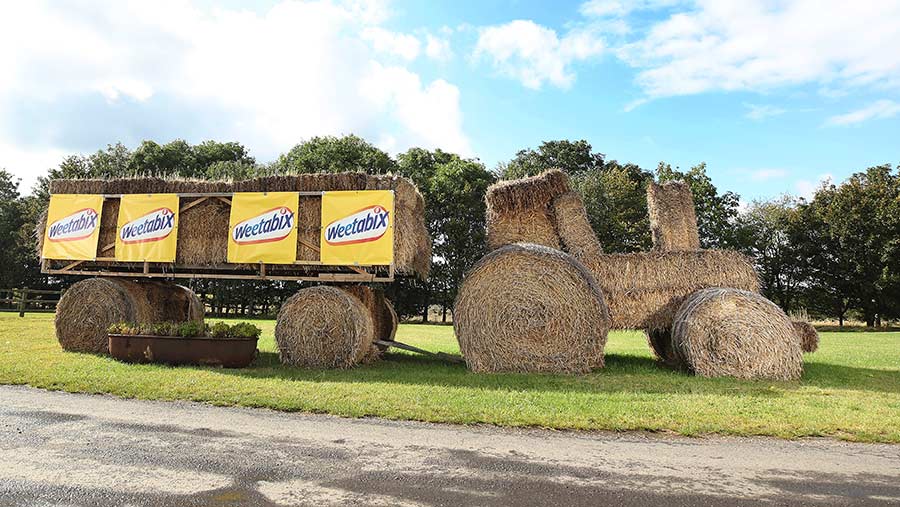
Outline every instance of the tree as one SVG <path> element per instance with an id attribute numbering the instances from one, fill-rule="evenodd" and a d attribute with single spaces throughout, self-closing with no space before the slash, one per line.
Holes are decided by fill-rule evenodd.
<path id="1" fill-rule="evenodd" d="M 747 211 L 737 216 L 735 237 L 740 237 L 737 241 L 742 246 L 741 250 L 753 259 L 760 280 L 763 294 L 787 311 L 795 308 L 808 276 L 808 269 L 806 258 L 800 254 L 806 224 L 798 207 L 800 203 L 788 195 L 773 200 L 752 202 Z"/>
<path id="2" fill-rule="evenodd" d="M 432 272 L 428 282 L 414 287 L 418 305 L 402 301 L 399 306 L 409 309 L 415 306 L 427 321 L 427 307 L 431 304 L 440 304 L 445 311 L 451 307 L 464 274 L 485 252 L 485 207 L 484 196 L 488 187 L 495 179 L 482 163 L 438 150 L 433 152 L 420 148 L 413 148 L 398 156 L 398 172 L 416 182 L 426 201 L 426 224 L 434 244 Z"/>
<path id="3" fill-rule="evenodd" d="M 706 172 L 706 163 L 701 163 L 686 172 L 681 172 L 677 167 L 673 169 L 668 163 L 660 162 L 656 170 L 656 175 L 659 182 L 663 182 L 679 180 L 684 181 L 690 186 L 693 197 L 697 218 L 701 247 L 706 248 L 727 248 L 736 246 L 737 240 L 734 235 L 734 221 L 738 214 L 739 196 L 732 192 L 728 191 L 723 194 L 719 194 L 717 189 Z"/>
<path id="4" fill-rule="evenodd" d="M 36 281 L 33 276 L 36 268 L 36 256 L 30 247 L 33 243 L 28 234 L 32 229 L 26 228 L 26 203 L 18 191 L 19 181 L 9 172 L 4 169 L 0 168 L 0 236 L 3 240 L 0 250 L 0 288 L 14 288 L 32 285 Z"/>
<path id="5" fill-rule="evenodd" d="M 895 174 L 891 165 L 881 165 L 853 175 L 841 185 L 825 185 L 816 192 L 812 206 L 827 227 L 827 233 L 848 269 L 852 286 L 847 287 L 848 294 L 858 306 L 868 326 L 879 325 L 882 318 L 896 316 L 900 313 L 898 298 L 900 294 L 900 209 L 900 177 Z"/>
<path id="6" fill-rule="evenodd" d="M 280 173 L 303 173 L 359 171 L 371 174 L 383 174 L 397 170 L 397 164 L 388 154 L 372 145 L 363 139 L 354 135 L 349 135 L 341 137 L 327 136 L 313 138 L 296 145 L 286 153 L 281 155 L 273 165 L 272 171 Z"/>
<path id="7" fill-rule="evenodd" d="M 521 149 L 512 160 L 505 164 L 501 164 L 498 171 L 504 179 L 514 179 L 536 175 L 548 169 L 559 169 L 567 173 L 572 177 L 602 166 L 606 155 L 592 152 L 592 146 L 585 140 L 574 141 L 564 140 L 544 141 L 537 149 Z"/>

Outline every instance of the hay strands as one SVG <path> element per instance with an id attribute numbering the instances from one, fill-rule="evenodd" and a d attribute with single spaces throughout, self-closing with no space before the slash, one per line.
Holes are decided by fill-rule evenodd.
<path id="1" fill-rule="evenodd" d="M 382 346 L 386 348 L 393 347 L 448 361 L 454 363 L 465 364 L 463 357 L 442 352 L 432 352 L 414 346 L 391 340 L 376 340 L 374 343 Z"/>

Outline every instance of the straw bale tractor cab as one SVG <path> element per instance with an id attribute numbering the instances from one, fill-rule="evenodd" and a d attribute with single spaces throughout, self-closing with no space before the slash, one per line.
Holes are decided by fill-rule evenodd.
<path id="1" fill-rule="evenodd" d="M 801 331 L 809 335 L 812 326 L 795 324 L 773 303 L 760 296 L 758 276 L 748 259 L 735 251 L 701 250 L 691 192 L 684 183 L 649 184 L 648 203 L 654 247 L 649 253 L 605 254 L 589 223 L 580 196 L 572 190 L 567 176 L 559 171 L 548 171 L 538 176 L 499 183 L 489 189 L 487 220 L 490 252 L 471 269 L 459 291 L 453 314 L 455 331 L 468 366 L 475 371 L 502 371 L 585 372 L 604 364 L 603 350 L 609 329 L 644 329 L 658 361 L 706 376 L 726 375 L 747 378 L 797 379 L 802 373 Z"/>
<path id="2" fill-rule="evenodd" d="M 398 318 L 382 290 L 369 285 L 393 281 L 397 275 L 427 278 L 431 260 L 431 241 L 424 223 L 424 201 L 411 181 L 390 175 L 341 173 L 262 177 L 243 181 L 202 181 L 135 178 L 104 180 L 53 180 L 50 186 L 51 200 L 47 215 L 37 229 L 43 272 L 54 276 L 73 275 L 96 277 L 74 284 L 59 302 L 56 320 L 57 338 L 66 350 L 106 352 L 108 325 L 118 322 L 202 321 L 204 304 L 189 290 L 176 285 L 172 280 L 196 278 L 311 282 L 315 286 L 300 289 L 279 311 L 275 333 L 282 361 L 287 364 L 343 368 L 374 359 L 393 340 Z"/>

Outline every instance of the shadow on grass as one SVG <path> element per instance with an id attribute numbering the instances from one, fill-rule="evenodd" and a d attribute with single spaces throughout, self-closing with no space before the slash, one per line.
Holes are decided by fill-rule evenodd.
<path id="1" fill-rule="evenodd" d="M 494 390 L 586 393 L 597 392 L 619 392 L 656 394 L 679 393 L 749 396 L 770 398 L 783 396 L 784 392 L 812 386 L 827 389 L 847 389 L 900 394 L 900 376 L 897 372 L 817 363 L 807 363 L 802 381 L 797 382 L 751 381 L 728 378 L 701 378 L 660 366 L 651 357 L 611 354 L 606 355 L 606 367 L 588 374 L 576 375 L 534 374 L 477 374 L 469 372 L 463 364 L 453 364 L 437 358 L 403 353 L 387 353 L 382 361 L 348 370 L 305 369 L 281 365 L 275 352 L 261 352 L 251 367 L 244 369 L 218 369 L 219 373 L 247 378 L 280 379 L 288 381 L 308 381 L 370 384 L 374 383 L 471 388 Z"/>

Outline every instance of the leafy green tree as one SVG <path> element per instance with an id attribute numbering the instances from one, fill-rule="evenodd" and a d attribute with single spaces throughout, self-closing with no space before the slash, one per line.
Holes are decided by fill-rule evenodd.
<path id="1" fill-rule="evenodd" d="M 849 275 L 854 284 L 847 289 L 861 312 L 868 326 L 879 325 L 882 318 L 898 316 L 898 298 L 900 291 L 900 205 L 900 178 L 894 171 L 891 165 L 881 165 L 853 175 L 840 185 L 824 185 L 815 195 L 812 205 L 826 225 L 830 238 L 834 240 L 833 246 L 841 252 L 841 258 L 848 260 Z"/>
<path id="2" fill-rule="evenodd" d="M 371 174 L 382 174 L 395 171 L 397 167 L 396 162 L 386 153 L 354 134 L 341 137 L 328 136 L 314 137 L 295 146 L 288 152 L 281 155 L 273 165 L 273 171 L 281 173 L 303 173 L 359 171 Z"/>
<path id="3" fill-rule="evenodd" d="M 601 167 L 605 156 L 599 153 L 592 152 L 592 145 L 585 140 L 572 141 L 566 140 L 544 141 L 537 149 L 521 149 L 512 160 L 499 166 L 498 171 L 504 179 L 514 179 L 536 175 L 548 169 L 557 168 L 573 176 Z"/>
<path id="4" fill-rule="evenodd" d="M 800 203 L 794 198 L 787 195 L 773 200 L 753 202 L 746 211 L 737 217 L 735 237 L 741 237 L 738 241 L 744 252 L 752 258 L 760 278 L 762 291 L 765 296 L 778 304 L 786 311 L 796 308 L 808 277 L 808 267 L 806 259 L 800 252 L 802 242 L 805 238 L 804 232 L 805 220 L 798 207 Z"/>
<path id="5" fill-rule="evenodd" d="M 734 235 L 734 223 L 738 213 L 739 195 L 729 191 L 720 194 L 706 172 L 706 164 L 702 163 L 685 172 L 680 171 L 676 166 L 675 170 L 668 164 L 660 162 L 656 170 L 657 179 L 661 182 L 678 180 L 685 181 L 691 187 L 697 218 L 701 247 L 706 248 L 728 248 L 736 245 L 737 239 Z"/>
<path id="6" fill-rule="evenodd" d="M 615 160 L 584 172 L 572 179 L 573 185 L 582 195 L 589 221 L 605 252 L 613 253 L 638 251 L 648 249 L 651 242 L 646 200 L 646 186 L 650 175 L 634 164 L 620 165 Z"/>
<path id="7" fill-rule="evenodd" d="M 481 163 L 439 150 L 433 152 L 420 148 L 413 148 L 398 156 L 398 172 L 416 182 L 426 201 L 426 223 L 434 246 L 432 272 L 428 282 L 423 284 L 414 284 L 412 293 L 416 299 L 416 305 L 402 300 L 398 306 L 409 312 L 414 308 L 427 320 L 427 309 L 430 304 L 442 305 L 446 317 L 446 310 L 451 307 L 465 273 L 485 252 L 485 207 L 484 196 L 487 188 L 496 179 Z"/>

